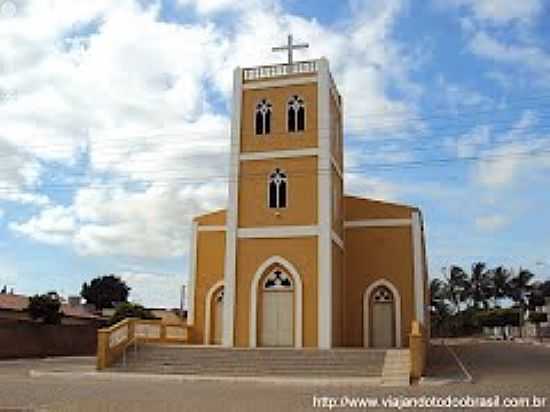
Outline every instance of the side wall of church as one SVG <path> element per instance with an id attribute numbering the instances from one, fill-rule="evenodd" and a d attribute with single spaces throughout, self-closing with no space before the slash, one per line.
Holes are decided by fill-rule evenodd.
<path id="1" fill-rule="evenodd" d="M 317 258 L 317 237 L 278 239 L 238 239 L 237 260 L 236 304 L 238 308 L 236 312 L 235 333 L 235 346 L 240 347 L 248 347 L 250 343 L 249 339 L 250 317 L 250 301 L 252 280 L 259 267 L 272 256 L 281 256 L 292 264 L 297 270 L 301 277 L 303 288 L 303 347 L 317 347 L 317 306 L 318 286 L 317 275 L 318 271 Z M 258 318 L 257 332 L 261 331 L 261 318 Z"/>
<path id="2" fill-rule="evenodd" d="M 226 235 L 225 231 L 197 231 L 196 277 L 194 303 L 195 320 L 191 338 L 192 343 L 196 344 L 200 344 L 204 343 L 205 331 L 205 314 L 206 304 L 205 300 L 209 290 L 219 281 L 223 281 L 224 275 L 225 249 L 225 243 Z M 225 211 L 222 211 L 196 218 L 199 226 L 221 226 L 225 225 Z"/>
<path id="3" fill-rule="evenodd" d="M 345 288 L 344 292 L 346 297 L 344 306 L 345 320 L 344 342 L 345 346 L 364 346 L 363 337 L 364 314 L 363 301 L 365 292 L 369 285 L 382 278 L 392 283 L 400 293 L 401 301 L 401 340 L 403 346 L 407 346 L 411 323 L 414 318 L 414 259 L 412 239 L 412 226 L 365 227 L 345 228 Z M 346 221 L 378 219 L 410 219 L 413 209 L 404 206 L 350 197 L 346 197 L 345 202 Z"/>

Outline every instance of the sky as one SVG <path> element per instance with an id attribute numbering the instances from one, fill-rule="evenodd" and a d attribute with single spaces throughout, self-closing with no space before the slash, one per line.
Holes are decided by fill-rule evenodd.
<path id="1" fill-rule="evenodd" d="M 294 57 L 303 60 L 327 57 L 345 105 L 345 191 L 350 194 L 420 206 L 425 218 L 430 275 L 441 276 L 442 268 L 455 264 L 468 268 L 473 262 L 529 268 L 541 279 L 550 279 L 550 4 L 542 0 L 324 0 L 0 0 L 0 284 L 26 295 L 56 290 L 65 296 L 79 293 L 82 283 L 102 274 L 117 273 L 131 286 L 131 300 L 152 307 L 179 307 L 181 285 L 187 282 L 190 222 L 193 216 L 226 206 L 229 143 L 230 101 L 233 68 L 285 62 L 285 53 L 271 53 L 271 47 L 283 44 L 288 33 L 311 46 Z"/>

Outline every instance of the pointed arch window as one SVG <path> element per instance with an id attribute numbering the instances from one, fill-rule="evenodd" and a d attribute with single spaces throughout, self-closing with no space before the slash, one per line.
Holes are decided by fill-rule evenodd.
<path id="1" fill-rule="evenodd" d="M 264 282 L 263 288 L 266 290 L 291 290 L 293 287 L 293 283 L 291 277 L 286 273 L 279 269 L 275 269 L 267 276 Z"/>
<path id="2" fill-rule="evenodd" d="M 268 184 L 268 208 L 287 208 L 287 198 L 288 182 L 286 173 L 277 168 L 269 175 Z"/>
<path id="3" fill-rule="evenodd" d="M 288 123 L 288 131 L 292 133 L 293 132 L 301 132 L 305 130 L 305 106 L 304 101 L 300 96 L 295 95 L 289 100 L 288 105 L 287 119 Z"/>
<path id="4" fill-rule="evenodd" d="M 256 105 L 255 118 L 255 131 L 256 135 L 265 135 L 270 134 L 271 128 L 272 105 L 267 99 L 263 99 Z"/>

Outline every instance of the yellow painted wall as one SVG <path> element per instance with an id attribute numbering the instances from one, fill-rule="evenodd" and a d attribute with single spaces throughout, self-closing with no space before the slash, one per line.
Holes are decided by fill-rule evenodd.
<path id="1" fill-rule="evenodd" d="M 236 304 L 238 308 L 236 312 L 235 331 L 235 344 L 239 347 L 249 347 L 249 339 L 250 288 L 254 275 L 260 266 L 270 257 L 276 255 L 281 256 L 293 264 L 302 277 L 303 293 L 303 331 L 304 347 L 317 347 L 317 295 L 318 291 L 317 272 L 317 237 L 308 237 L 306 238 L 278 239 L 239 239 L 237 253 L 237 289 Z"/>
<path id="2" fill-rule="evenodd" d="M 241 152 L 247 152 L 308 148 L 318 147 L 317 122 L 317 82 L 307 84 L 261 89 L 244 90 L 242 100 L 241 135 Z M 306 124 L 304 133 L 287 133 L 287 101 L 294 95 L 298 95 L 304 99 L 306 111 Z M 256 106 L 263 98 L 270 101 L 272 105 L 272 122 L 270 135 L 256 136 L 254 124 L 255 110 Z"/>
<path id="3" fill-rule="evenodd" d="M 392 283 L 398 290 L 401 295 L 401 307 L 402 343 L 406 346 L 409 331 L 414 312 L 414 277 L 411 227 L 377 227 L 375 228 L 346 228 L 345 241 L 346 250 L 345 259 L 346 281 L 345 292 L 346 296 L 345 311 L 346 320 L 345 331 L 345 344 L 349 346 L 363 346 L 363 295 L 369 285 L 380 278 L 384 278 Z"/>
<path id="4" fill-rule="evenodd" d="M 275 159 L 248 161 L 241 162 L 241 167 L 239 185 L 239 227 L 259 227 L 275 225 L 312 225 L 317 224 L 317 158 L 312 156 L 304 158 Z M 267 204 L 268 176 L 276 167 L 286 171 L 288 178 L 288 196 L 286 209 L 270 209 Z M 279 217 L 274 213 L 279 212 Z"/>
<path id="5" fill-rule="evenodd" d="M 205 302 L 206 296 L 211 287 L 218 281 L 223 280 L 224 272 L 225 250 L 225 232 L 197 232 L 197 261 L 196 268 L 197 272 L 195 288 L 195 300 L 194 304 L 195 316 L 195 320 L 193 330 L 191 335 L 193 343 L 200 344 L 204 342 L 205 312 Z"/>
<path id="6" fill-rule="evenodd" d="M 407 218 L 411 218 L 411 212 L 416 210 L 416 209 L 406 206 L 369 199 L 364 199 L 351 196 L 345 196 L 344 200 L 345 208 L 345 220 L 348 221 L 354 220 L 377 219 Z"/>
<path id="7" fill-rule="evenodd" d="M 199 223 L 199 225 L 206 225 L 221 226 L 225 225 L 226 219 L 226 211 L 227 210 L 223 209 L 199 216 L 198 216 L 193 220 Z"/>

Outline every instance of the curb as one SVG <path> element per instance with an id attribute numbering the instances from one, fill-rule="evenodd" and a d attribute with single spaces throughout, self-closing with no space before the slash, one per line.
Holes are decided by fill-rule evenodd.
<path id="1" fill-rule="evenodd" d="M 473 382 L 473 378 L 471 374 L 469 373 L 464 364 L 460 359 L 456 353 L 450 346 L 446 345 L 444 345 L 449 351 L 456 361 L 464 374 L 466 378 L 461 382 L 464 383 L 471 383 Z"/>
<path id="2" fill-rule="evenodd" d="M 80 378 L 95 378 L 107 380 L 145 380 L 161 382 L 165 381 L 184 382 L 222 382 L 245 383 L 265 383 L 285 385 L 292 385 L 296 384 L 318 386 L 348 385 L 375 386 L 382 386 L 382 377 L 332 378 L 308 378 L 286 377 L 254 376 L 221 376 L 211 375 L 209 376 L 165 374 L 167 375 L 122 372 L 79 372 L 57 371 L 43 371 L 31 369 L 28 374 L 32 378 L 53 377 L 79 379 Z"/>

